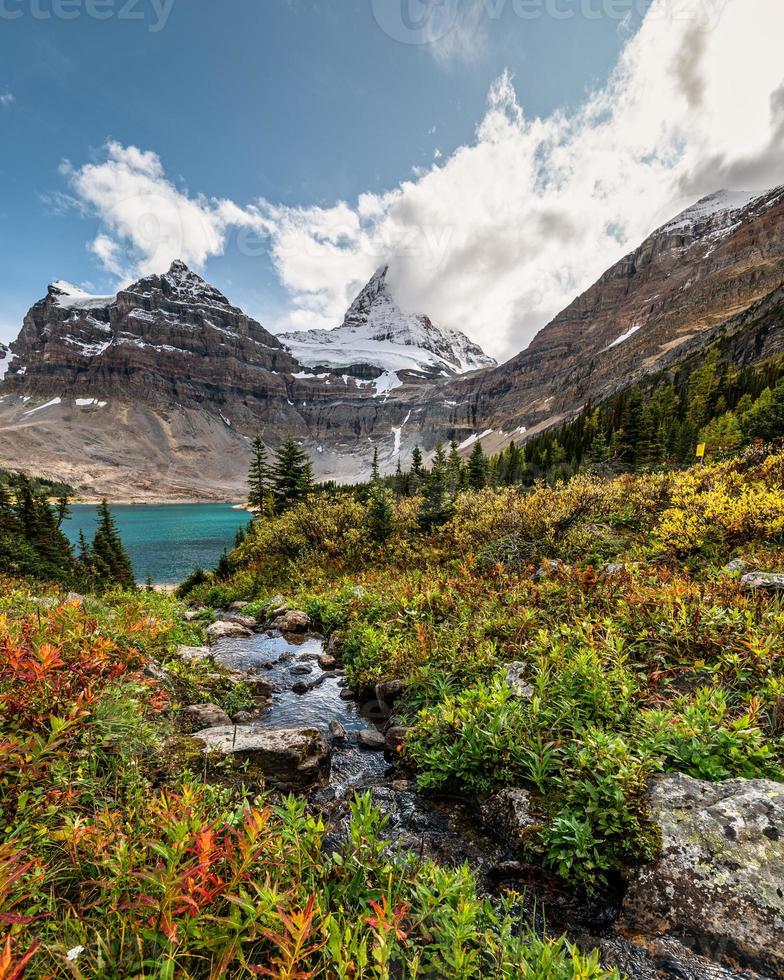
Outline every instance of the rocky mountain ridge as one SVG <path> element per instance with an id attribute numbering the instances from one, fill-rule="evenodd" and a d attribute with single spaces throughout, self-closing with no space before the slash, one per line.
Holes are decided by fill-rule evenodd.
<path id="1" fill-rule="evenodd" d="M 385 267 L 372 278 L 334 331 L 276 337 L 179 261 L 163 276 L 148 276 L 112 297 L 93 297 L 60 281 L 30 310 L 8 359 L 0 357 L 0 466 L 18 466 L 74 483 L 84 494 L 133 499 L 241 499 L 250 439 L 258 432 L 273 447 L 291 434 L 312 452 L 318 477 L 348 480 L 366 477 L 375 448 L 386 471 L 407 460 L 415 442 L 429 451 L 438 440 L 456 439 L 465 452 L 479 439 L 487 452 L 563 421 L 642 376 L 692 356 L 722 332 L 737 334 L 738 359 L 763 359 L 782 347 L 780 290 L 784 281 L 784 187 L 761 194 L 721 192 L 704 199 L 652 233 L 639 247 L 618 262 L 539 333 L 528 348 L 501 366 L 480 367 L 487 357 L 460 333 L 436 327 L 427 316 L 402 313 L 390 291 Z"/>

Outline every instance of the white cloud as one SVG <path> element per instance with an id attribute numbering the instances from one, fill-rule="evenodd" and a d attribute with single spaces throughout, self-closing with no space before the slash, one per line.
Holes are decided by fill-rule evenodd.
<path id="1" fill-rule="evenodd" d="M 72 171 L 69 178 L 78 197 L 100 215 L 104 226 L 91 248 L 115 272 L 157 271 L 177 255 L 197 266 L 224 250 L 230 229 L 245 228 L 268 237 L 273 263 L 291 298 L 291 312 L 277 327 L 329 326 L 338 323 L 352 297 L 380 263 L 390 261 L 390 276 L 403 305 L 462 329 L 497 357 L 506 357 L 523 348 L 542 325 L 655 227 L 701 196 L 723 187 L 754 189 L 784 183 L 784 71 L 778 49 L 784 32 L 784 5 L 778 0 L 727 0 L 726 4 L 692 4 L 690 17 L 679 16 L 685 5 L 654 0 L 639 32 L 628 40 L 612 77 L 575 112 L 528 119 L 516 96 L 511 76 L 504 74 L 493 85 L 473 142 L 383 194 L 364 193 L 354 203 L 338 202 L 328 207 L 293 208 L 262 200 L 251 206 L 190 195 L 167 180 L 157 155 L 109 143 L 106 161 Z"/>
<path id="2" fill-rule="evenodd" d="M 495 356 L 506 357 L 525 347 L 535 332 L 624 253 L 637 245 L 652 229 L 701 196 L 726 186 L 751 190 L 784 183 L 784 68 L 776 50 L 784 29 L 784 5 L 777 0 L 728 0 L 725 6 L 692 5 L 692 17 L 681 17 L 685 5 L 655 0 L 639 32 L 629 40 L 610 79 L 573 114 L 556 113 L 546 118 L 526 118 L 507 73 L 490 90 L 487 111 L 473 142 L 388 193 L 374 197 L 372 222 L 355 210 L 360 226 L 341 243 L 323 242 L 310 228 L 319 221 L 319 210 L 278 209 L 274 215 L 273 253 L 281 279 L 291 292 L 297 309 L 312 309 L 320 317 L 338 323 L 353 288 L 381 259 L 391 259 L 390 277 L 404 305 L 464 330 Z M 292 247 L 295 231 L 302 247 Z"/>
<path id="3" fill-rule="evenodd" d="M 6 91 L 0 93 L 0 106 L 9 106 L 16 101 L 15 97 L 10 91 L 6 90 Z"/>

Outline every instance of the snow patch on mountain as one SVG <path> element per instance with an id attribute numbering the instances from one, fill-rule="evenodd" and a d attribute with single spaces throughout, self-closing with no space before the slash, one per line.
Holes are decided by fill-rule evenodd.
<path id="1" fill-rule="evenodd" d="M 100 296 L 92 295 L 78 287 L 64 280 L 58 280 L 51 284 L 50 289 L 53 293 L 58 306 L 65 309 L 85 310 L 101 308 L 111 305 L 115 300 L 116 296 Z"/>
<path id="2" fill-rule="evenodd" d="M 358 365 L 367 365 L 391 374 L 402 371 L 411 371 L 431 377 L 439 375 L 451 376 L 495 365 L 495 361 L 460 331 L 436 325 L 426 315 L 405 312 L 394 299 L 387 281 L 387 266 L 378 270 L 352 303 L 341 326 L 331 330 L 318 329 L 279 334 L 279 338 L 296 358 L 307 367 L 324 367 L 334 371 Z"/>
<path id="3" fill-rule="evenodd" d="M 763 191 L 746 191 L 720 190 L 701 199 L 678 215 L 660 229 L 663 232 L 677 232 L 701 234 L 706 231 L 727 233 L 735 227 L 742 212 L 752 211 L 756 208 L 766 209 L 778 201 L 783 189 L 779 187 Z"/>

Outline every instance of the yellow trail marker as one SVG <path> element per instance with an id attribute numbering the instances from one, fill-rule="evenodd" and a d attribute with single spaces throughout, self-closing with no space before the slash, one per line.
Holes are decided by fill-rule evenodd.
<path id="1" fill-rule="evenodd" d="M 696 452 L 696 457 L 699 459 L 704 459 L 706 451 L 706 443 L 701 443 L 697 445 Z"/>

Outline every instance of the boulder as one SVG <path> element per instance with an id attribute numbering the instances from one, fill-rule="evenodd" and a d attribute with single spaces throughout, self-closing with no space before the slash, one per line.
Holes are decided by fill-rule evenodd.
<path id="1" fill-rule="evenodd" d="M 385 736 L 375 729 L 370 729 L 361 731 L 357 733 L 357 742 L 361 748 L 373 751 L 382 751 L 385 747 Z"/>
<path id="2" fill-rule="evenodd" d="M 731 958 L 771 976 L 784 976 L 784 785 L 765 780 L 732 780 L 711 784 L 680 774 L 654 777 L 649 784 L 649 815 L 662 834 L 662 857 L 637 872 L 630 883 L 622 909 L 623 925 L 634 931 L 687 938 L 694 947 L 715 959 Z"/>
<path id="3" fill-rule="evenodd" d="M 193 737 L 203 743 L 205 755 L 230 758 L 238 765 L 247 765 L 246 775 L 278 788 L 304 791 L 327 784 L 330 770 L 331 753 L 324 735 L 315 728 L 289 729 L 264 729 L 258 725 L 212 727 L 195 733 Z"/>
<path id="4" fill-rule="evenodd" d="M 332 720 L 329 724 L 329 732 L 334 741 L 345 741 L 348 734 L 344 726 L 338 720 Z"/>
<path id="5" fill-rule="evenodd" d="M 531 828 L 538 826 L 540 822 L 530 813 L 530 793 L 523 788 L 508 787 L 490 797 L 481 807 L 482 822 L 486 830 L 498 839 L 507 841 L 516 847 L 521 846 L 531 836 L 530 832 Z"/>
<path id="6" fill-rule="evenodd" d="M 228 607 L 230 612 L 240 612 L 250 604 L 248 601 L 243 601 L 239 600 L 231 603 Z"/>
<path id="7" fill-rule="evenodd" d="M 234 724 L 239 725 L 247 724 L 253 721 L 258 717 L 257 713 L 243 710 L 236 713 L 231 720 Z"/>
<path id="8" fill-rule="evenodd" d="M 304 632 L 308 630 L 311 624 L 310 618 L 305 612 L 297 610 L 292 610 L 275 618 L 272 622 L 272 627 L 282 632 Z"/>
<path id="9" fill-rule="evenodd" d="M 723 567 L 722 571 L 727 574 L 733 575 L 744 574 L 752 567 L 749 563 L 741 559 L 734 559 Z"/>
<path id="10" fill-rule="evenodd" d="M 220 621 L 216 621 L 209 626 L 206 631 L 207 638 L 210 643 L 214 643 L 226 638 L 250 637 L 253 635 L 250 629 L 238 623 Z"/>
<path id="11" fill-rule="evenodd" d="M 317 658 L 319 666 L 324 670 L 333 670 L 337 665 L 337 661 L 333 656 L 326 654 L 322 654 Z"/>
<path id="12" fill-rule="evenodd" d="M 748 591 L 756 591 L 779 592 L 784 591 L 784 573 L 762 572 L 757 571 L 745 574 L 741 577 L 741 589 Z"/>
<path id="13" fill-rule="evenodd" d="M 262 608 L 264 616 L 271 619 L 278 615 L 282 615 L 288 610 L 288 603 L 282 595 L 278 594 L 266 602 Z"/>
<path id="14" fill-rule="evenodd" d="M 226 712 L 215 704 L 206 703 L 192 705 L 183 709 L 182 716 L 184 722 L 189 731 L 196 731 L 206 728 L 231 725 L 231 720 Z"/>
<path id="15" fill-rule="evenodd" d="M 616 577 L 624 572 L 626 566 L 622 563 L 607 563 L 602 570 L 603 577 L 608 578 Z"/>
<path id="16" fill-rule="evenodd" d="M 297 676 L 303 676 L 312 674 L 313 668 L 307 664 L 295 664 L 290 669 L 290 674 Z"/>
<path id="17" fill-rule="evenodd" d="M 530 701 L 534 694 L 534 687 L 527 682 L 527 665 L 521 662 L 514 662 L 507 665 L 505 673 L 505 681 L 507 685 L 512 691 L 515 698 L 522 700 Z"/>
<path id="18" fill-rule="evenodd" d="M 325 649 L 325 653 L 337 659 L 340 657 L 343 641 L 340 631 L 332 633 L 327 641 Z"/>
<path id="19" fill-rule="evenodd" d="M 195 665 L 199 663 L 208 662 L 212 661 L 212 654 L 209 648 L 205 646 L 191 647 L 193 646 L 179 646 L 176 652 L 177 657 L 188 664 Z"/>
<path id="20" fill-rule="evenodd" d="M 386 727 L 384 731 L 385 747 L 386 751 L 393 753 L 397 753 L 402 750 L 409 728 L 401 725 Z"/>
<path id="21" fill-rule="evenodd" d="M 188 610 L 184 613 L 183 618 L 185 622 L 192 622 L 203 617 L 204 611 L 202 608 L 197 610 Z"/>
<path id="22" fill-rule="evenodd" d="M 243 615 L 240 613 L 229 612 L 225 613 L 216 613 L 216 622 L 220 622 L 238 624 L 250 630 L 255 629 L 258 624 L 255 617 Z"/>
<path id="23" fill-rule="evenodd" d="M 397 679 L 375 685 L 375 695 L 378 702 L 384 706 L 390 706 L 402 695 L 404 688 L 404 681 Z"/>

